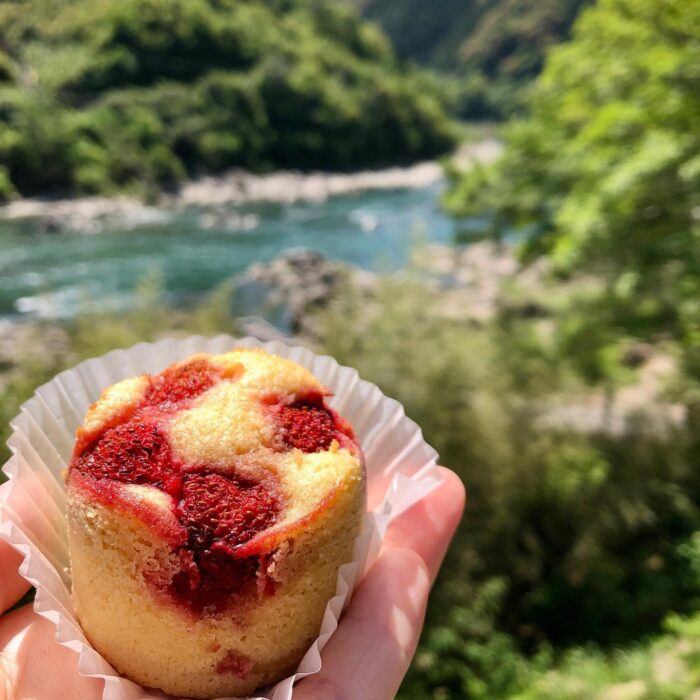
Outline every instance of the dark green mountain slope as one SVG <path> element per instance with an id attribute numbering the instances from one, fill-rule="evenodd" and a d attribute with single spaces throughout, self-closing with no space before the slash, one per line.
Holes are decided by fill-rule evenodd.
<path id="1" fill-rule="evenodd" d="M 466 117 L 504 116 L 520 104 L 522 89 L 540 71 L 547 49 L 567 37 L 570 27 L 580 8 L 591 0 L 434 0 L 430 3 L 418 0 L 357 0 L 366 16 L 379 23 L 392 39 L 400 56 L 455 74 L 460 80 L 462 110 Z"/>

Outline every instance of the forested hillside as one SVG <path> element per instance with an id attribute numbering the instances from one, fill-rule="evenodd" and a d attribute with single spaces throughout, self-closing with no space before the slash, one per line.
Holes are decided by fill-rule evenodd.
<path id="1" fill-rule="evenodd" d="M 455 88 L 458 93 L 462 115 L 473 118 L 506 116 L 522 104 L 523 89 L 540 72 L 547 49 L 565 39 L 578 12 L 589 0 L 438 0 L 428 3 L 417 0 L 354 0 L 366 16 L 380 25 L 390 36 L 399 55 L 453 74 L 457 80 Z"/>
<path id="2" fill-rule="evenodd" d="M 68 194 L 130 190 L 146 193 L 175 185 L 187 176 L 238 166 L 256 170 L 284 167 L 344 170 L 432 157 L 452 147 L 453 137 L 441 94 L 433 80 L 418 71 L 400 67 L 387 39 L 346 5 L 315 0 L 32 0 L 0 3 L 0 197 L 51 192 Z"/>

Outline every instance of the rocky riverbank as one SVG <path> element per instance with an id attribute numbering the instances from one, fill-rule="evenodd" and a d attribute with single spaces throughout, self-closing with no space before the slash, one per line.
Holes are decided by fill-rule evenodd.
<path id="1" fill-rule="evenodd" d="M 553 323 L 551 300 L 576 291 L 576 281 L 568 286 L 558 281 L 554 290 L 545 264 L 521 266 L 510 246 L 483 242 L 461 247 L 430 245 L 416 251 L 411 274 L 418 275 L 433 288 L 439 301 L 435 312 L 447 322 L 480 326 L 502 311 L 536 320 L 545 329 Z M 234 321 L 237 334 L 257 336 L 264 340 L 279 338 L 314 346 L 319 338 L 319 310 L 327 308 L 348 285 L 362 293 L 369 315 L 377 308 L 377 291 L 382 282 L 381 276 L 328 258 L 315 251 L 291 250 L 269 263 L 255 263 L 234 279 L 237 294 L 252 294 L 258 306 L 268 311 L 284 309 L 284 325 L 277 328 L 259 316 L 238 318 Z M 676 370 L 674 359 L 660 348 L 638 344 L 629 348 L 628 365 L 636 371 L 637 380 L 618 389 L 613 407 L 603 390 L 584 389 L 561 397 L 554 396 L 543 418 L 543 424 L 586 432 L 605 431 L 622 434 L 629 417 L 641 412 L 658 419 L 659 430 L 669 424 L 680 424 L 684 417 L 683 407 L 669 402 L 664 396 L 665 387 Z M 13 371 L 36 364 L 58 367 L 73 357 L 75 341 L 65 325 L 54 322 L 13 322 L 0 320 L 0 388 L 12 381 Z M 202 315 L 172 310 L 162 332 L 167 335 L 187 335 L 192 332 L 216 333 L 226 329 L 210 309 L 205 312 L 211 326 L 201 327 Z M 122 331 L 117 320 L 108 333 L 113 345 L 128 345 L 143 339 L 133 334 L 128 321 Z M 156 319 L 163 310 L 149 309 Z M 230 306 L 223 314 L 230 321 Z M 154 320 L 155 328 L 161 328 L 161 322 Z"/>
<path id="2" fill-rule="evenodd" d="M 411 274 L 418 274 L 436 291 L 439 302 L 435 311 L 448 322 L 482 325 L 499 313 L 507 313 L 538 321 L 543 332 L 553 324 L 552 299 L 576 293 L 583 280 L 552 283 L 547 265 L 542 261 L 525 266 L 520 264 L 511 245 L 481 242 L 466 246 L 427 245 L 415 251 Z M 629 347 L 623 362 L 636 371 L 637 380 L 617 389 L 613 405 L 603 390 L 582 388 L 566 397 L 553 396 L 549 407 L 542 416 L 543 424 L 557 428 L 568 428 L 583 433 L 604 431 L 621 436 L 627 428 L 627 421 L 636 414 L 646 414 L 650 425 L 661 431 L 668 425 L 680 425 L 685 415 L 683 406 L 669 401 L 665 396 L 666 385 L 676 372 L 676 361 L 662 349 L 638 342 Z M 367 313 L 372 314 L 381 277 L 377 274 L 340 263 L 308 250 L 292 250 L 270 263 L 253 265 L 237 279 L 240 288 L 251 288 L 272 307 L 285 306 L 293 341 L 313 346 L 318 339 L 319 321 L 317 311 L 328 307 L 348 284 L 361 292 L 367 306 Z M 279 337 L 280 333 L 260 319 L 245 319 L 242 330 L 265 339 Z"/>
<path id="3" fill-rule="evenodd" d="M 231 203 L 237 204 L 267 202 L 289 204 L 300 201 L 321 202 L 333 197 L 370 190 L 407 189 L 427 187 L 441 180 L 443 176 L 443 168 L 435 160 L 404 167 L 396 167 L 380 170 L 371 170 L 352 173 L 327 173 L 321 172 L 303 173 L 291 171 L 282 171 L 265 175 L 256 175 L 240 171 L 232 171 L 222 176 L 202 178 L 188 183 L 174 197 L 166 197 L 164 201 L 179 206 L 197 205 L 204 206 Z M 477 162 L 492 162 L 501 151 L 501 143 L 491 137 L 475 143 L 464 145 L 453 157 L 463 170 Z"/>
<path id="4" fill-rule="evenodd" d="M 531 317 L 546 314 L 546 310 L 540 299 L 545 296 L 547 266 L 541 263 L 521 268 L 511 246 L 480 242 L 468 246 L 426 245 L 416 249 L 410 271 L 419 274 L 438 291 L 441 301 L 438 311 L 444 318 L 455 321 L 480 323 L 488 321 L 505 303 L 512 312 Z M 311 320 L 315 310 L 326 307 L 344 286 L 349 285 L 360 291 L 370 304 L 380 278 L 377 274 L 330 259 L 315 251 L 299 249 L 289 251 L 270 263 L 255 263 L 236 279 L 238 288 L 256 295 L 269 308 L 285 307 L 288 312 L 289 325 L 292 330 L 313 337 Z M 517 300 L 506 299 L 503 294 L 506 283 L 517 288 Z"/>
<path id="5" fill-rule="evenodd" d="M 40 230 L 46 233 L 59 233 L 64 230 L 93 234 L 109 228 L 126 230 L 145 225 L 166 224 L 177 213 L 188 207 L 215 208 L 224 205 L 239 205 L 263 203 L 291 204 L 297 202 L 322 202 L 332 197 L 370 190 L 412 189 L 427 187 L 443 179 L 443 167 L 438 162 L 432 161 L 402 167 L 347 173 L 281 171 L 263 175 L 237 170 L 214 177 L 205 177 L 186 183 L 175 194 L 162 194 L 154 204 L 147 204 L 133 197 L 85 197 L 66 199 L 19 199 L 0 207 L 0 220 L 35 219 Z M 463 146 L 453 157 L 462 169 L 478 162 L 489 162 L 495 159 L 501 151 L 501 143 L 492 137 Z M 251 228 L 249 219 L 242 219 L 241 228 Z"/>

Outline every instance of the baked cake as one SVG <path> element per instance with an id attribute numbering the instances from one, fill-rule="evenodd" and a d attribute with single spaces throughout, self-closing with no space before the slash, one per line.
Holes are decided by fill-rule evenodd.
<path id="1" fill-rule="evenodd" d="M 112 385 L 86 413 L 66 476 L 73 596 L 82 629 L 96 649 L 122 674 L 143 685 L 162 689 L 171 695 L 199 698 L 243 695 L 292 673 L 319 631 L 326 604 L 335 592 L 338 566 L 350 560 L 365 508 L 365 479 L 362 452 L 349 424 L 324 403 L 329 393 L 308 370 L 291 361 L 257 349 L 237 349 L 223 355 L 196 355 L 154 376 L 137 376 Z"/>

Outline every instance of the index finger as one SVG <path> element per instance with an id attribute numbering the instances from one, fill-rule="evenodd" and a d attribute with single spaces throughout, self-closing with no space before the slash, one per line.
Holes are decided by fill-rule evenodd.
<path id="1" fill-rule="evenodd" d="M 452 537 L 463 515 L 466 499 L 465 487 L 459 477 L 452 471 L 444 467 L 439 467 L 443 480 L 431 493 L 396 518 L 388 528 L 383 545 L 385 547 L 403 547 L 411 549 L 421 556 L 427 567 L 432 581 L 434 581 Z"/>
<path id="2" fill-rule="evenodd" d="M 441 467 L 443 482 L 420 502 L 398 517 L 389 528 L 379 557 L 358 587 L 351 604 L 323 653 L 323 666 L 320 672 L 303 680 L 294 695 L 305 700 L 319 700 L 359 698 L 366 700 L 384 700 L 394 696 L 407 669 L 419 638 L 430 587 L 448 544 L 460 519 L 464 504 L 464 488 L 456 475 Z"/>

